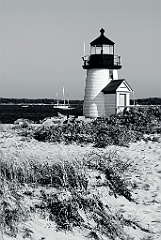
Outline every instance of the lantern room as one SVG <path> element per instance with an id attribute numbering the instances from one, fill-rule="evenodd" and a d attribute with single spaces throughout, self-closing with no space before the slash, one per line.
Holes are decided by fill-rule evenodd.
<path id="1" fill-rule="evenodd" d="M 121 69 L 120 56 L 116 55 L 114 55 L 114 47 L 115 43 L 106 37 L 104 35 L 105 30 L 102 28 L 100 31 L 101 35 L 90 43 L 90 56 L 84 56 L 83 59 L 84 63 L 83 67 L 84 69 L 95 68 L 101 68 L 116 69 Z"/>

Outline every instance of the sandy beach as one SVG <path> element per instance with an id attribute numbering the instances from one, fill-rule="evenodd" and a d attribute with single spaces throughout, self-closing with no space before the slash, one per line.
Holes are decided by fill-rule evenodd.
<path id="1" fill-rule="evenodd" d="M 119 220 L 126 219 L 126 222 L 122 221 L 123 228 L 126 235 L 122 238 L 114 238 L 117 239 L 129 239 L 152 240 L 161 239 L 161 138 L 160 134 L 147 136 L 147 141 L 142 140 L 135 143 L 131 143 L 129 147 L 115 146 L 108 146 L 102 149 L 96 148 L 89 144 L 84 146 L 73 144 L 66 145 L 62 143 L 56 143 L 40 142 L 32 138 L 21 136 L 17 134 L 17 130 L 12 128 L 12 125 L 0 125 L 0 158 L 9 162 L 26 162 L 30 160 L 36 161 L 40 163 L 48 162 L 49 164 L 66 161 L 76 161 L 82 163 L 83 159 L 87 162 L 91 159 L 95 159 L 95 155 L 99 158 L 105 158 L 109 153 L 112 157 L 112 161 L 128 163 L 129 167 L 127 172 L 123 174 L 131 187 L 132 201 L 128 201 L 125 197 L 118 195 L 110 194 L 110 190 L 108 186 L 105 185 L 105 176 L 98 170 L 86 169 L 86 175 L 89 183 L 88 188 L 89 194 L 94 194 L 99 196 L 104 205 L 108 205 L 113 215 L 119 216 Z M 41 239 L 52 240 L 70 240 L 74 239 L 81 240 L 89 239 L 89 230 L 82 227 L 75 227 L 70 231 L 57 230 L 55 222 L 50 220 L 47 216 L 43 218 L 40 216 L 39 212 L 30 213 L 30 218 L 25 222 L 19 224 L 19 230 L 15 239 L 21 240 L 27 238 L 35 240 Z M 30 197 L 28 196 L 23 196 L 23 201 L 26 206 L 34 204 L 37 200 L 36 193 L 39 189 L 35 189 L 35 195 Z M 1 239 L 8 240 L 14 239 L 6 233 L 3 233 Z M 30 234 L 24 236 L 23 228 L 30 229 Z M 111 239 L 102 235 L 100 239 Z M 153 140 L 155 136 L 155 142 Z"/>

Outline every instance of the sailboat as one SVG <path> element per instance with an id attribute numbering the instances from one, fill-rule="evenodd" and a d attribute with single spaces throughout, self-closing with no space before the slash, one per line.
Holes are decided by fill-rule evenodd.
<path id="1" fill-rule="evenodd" d="M 65 110 L 69 110 L 74 109 L 74 108 L 70 106 L 69 101 L 68 91 L 67 94 L 67 103 L 66 105 L 65 94 L 65 90 L 63 86 L 63 103 L 61 104 L 59 103 L 58 98 L 58 94 L 56 94 L 57 96 L 57 102 L 55 106 L 54 104 L 54 108 L 59 109 Z"/>

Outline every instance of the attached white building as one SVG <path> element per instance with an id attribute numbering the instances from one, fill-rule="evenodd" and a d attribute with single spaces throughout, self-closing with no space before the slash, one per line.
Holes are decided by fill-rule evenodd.
<path id="1" fill-rule="evenodd" d="M 85 92 L 83 108 L 83 116 L 94 118 L 99 117 L 105 117 L 122 111 L 125 107 L 130 105 L 130 93 L 133 91 L 127 82 L 123 79 L 118 79 L 118 70 L 121 69 L 120 56 L 114 54 L 114 42 L 104 36 L 104 29 L 100 29 L 101 35 L 96 39 L 90 43 L 91 47 L 90 54 L 89 56 L 83 56 L 84 63 L 83 68 L 87 70 L 87 74 Z"/>
<path id="2" fill-rule="evenodd" d="M 130 93 L 133 91 L 126 81 L 123 79 L 121 80 L 112 80 L 102 91 L 104 94 L 105 115 L 106 116 L 107 116 L 121 112 L 125 109 L 124 108 L 130 105 Z"/>

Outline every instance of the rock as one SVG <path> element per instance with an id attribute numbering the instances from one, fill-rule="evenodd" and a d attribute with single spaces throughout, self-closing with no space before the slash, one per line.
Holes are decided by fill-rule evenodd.
<path id="1" fill-rule="evenodd" d="M 31 123 L 32 125 L 33 121 L 26 119 L 20 118 L 22 119 L 17 119 L 14 123 L 14 125 L 18 125 L 20 128 L 26 128 L 30 126 Z"/>

